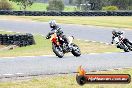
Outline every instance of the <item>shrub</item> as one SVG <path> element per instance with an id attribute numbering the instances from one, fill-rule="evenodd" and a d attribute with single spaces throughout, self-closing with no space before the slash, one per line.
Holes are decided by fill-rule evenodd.
<path id="1" fill-rule="evenodd" d="M 47 8 L 46 7 L 47 11 L 63 11 L 64 9 L 64 4 L 62 0 L 49 0 L 49 4 Z"/>
<path id="2" fill-rule="evenodd" d="M 0 0 L 0 10 L 12 10 L 12 5 L 6 0 Z"/>
<path id="3" fill-rule="evenodd" d="M 105 6 L 107 7 L 102 7 L 102 10 L 109 11 L 114 11 L 118 10 L 118 7 L 116 6 Z"/>
<path id="4" fill-rule="evenodd" d="M 128 10 L 132 10 L 132 6 L 128 6 Z"/>

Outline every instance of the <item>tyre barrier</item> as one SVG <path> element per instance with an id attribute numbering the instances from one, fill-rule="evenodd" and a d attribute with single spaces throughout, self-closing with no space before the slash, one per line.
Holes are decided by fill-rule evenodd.
<path id="1" fill-rule="evenodd" d="M 8 15 L 23 16 L 132 16 L 132 11 L 96 11 L 82 12 L 52 12 L 38 11 L 13 11 L 5 10 L 1 10 L 0 13 L 0 15 Z"/>
<path id="2" fill-rule="evenodd" d="M 35 43 L 35 42 L 34 38 L 32 34 L 0 34 L 0 45 L 16 45 L 20 47 L 32 45 L 36 44 Z"/>

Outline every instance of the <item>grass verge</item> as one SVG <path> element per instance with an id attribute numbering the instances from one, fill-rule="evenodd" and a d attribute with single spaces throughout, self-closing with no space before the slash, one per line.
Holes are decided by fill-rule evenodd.
<path id="1" fill-rule="evenodd" d="M 2 57 L 6 57 L 21 56 L 33 56 L 46 55 L 50 55 L 55 54 L 52 51 L 51 43 L 50 40 L 46 40 L 43 36 L 39 35 L 34 35 L 35 41 L 36 41 L 36 45 L 34 45 L 23 47 L 19 47 L 15 49 L 11 50 L 8 50 L 0 51 L 0 56 Z M 112 52 L 120 52 L 121 50 L 116 48 L 115 46 L 103 44 L 90 42 L 86 42 L 82 40 L 74 40 L 74 43 L 78 45 L 80 48 L 83 54 L 93 53 L 97 53 Z M 11 35 L 11 32 L 5 32 L 1 31 L 0 33 L 2 34 L 6 33 L 8 34 L 10 33 Z"/>
<path id="2" fill-rule="evenodd" d="M 130 88 L 132 87 L 132 83 L 128 84 L 85 84 L 84 86 L 80 86 L 77 84 L 75 75 L 58 75 L 56 76 L 45 76 L 40 78 L 36 77 L 35 79 L 35 77 L 28 81 L 18 81 L 12 82 L 14 81 L 10 82 L 0 83 L 0 88 L 81 88 L 79 87 L 84 88 Z M 123 70 L 113 71 L 101 72 L 97 72 L 97 74 L 128 74 L 132 75 L 132 69 L 127 69 Z"/>
<path id="3" fill-rule="evenodd" d="M 21 18 L 30 19 L 35 21 L 48 22 L 48 21 L 53 19 L 55 20 L 59 23 L 70 24 L 76 24 L 87 25 L 102 26 L 109 27 L 124 28 L 128 28 L 132 29 L 132 23 L 131 25 L 132 21 L 132 17 L 130 16 L 123 16 L 125 17 L 117 16 L 108 16 L 110 17 L 106 16 L 104 16 L 98 17 L 100 16 L 92 17 L 74 17 L 76 16 L 72 17 L 68 17 L 62 16 L 61 17 L 57 16 L 40 16 L 42 17 L 38 16 L 34 16 L 36 17 L 30 16 L 25 16 L 27 17 L 23 17 Z"/>

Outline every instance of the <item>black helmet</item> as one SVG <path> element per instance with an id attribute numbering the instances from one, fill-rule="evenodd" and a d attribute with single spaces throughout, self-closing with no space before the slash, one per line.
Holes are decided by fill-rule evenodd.
<path id="1" fill-rule="evenodd" d="M 57 25 L 55 20 L 51 20 L 49 23 L 51 28 L 55 27 Z"/>

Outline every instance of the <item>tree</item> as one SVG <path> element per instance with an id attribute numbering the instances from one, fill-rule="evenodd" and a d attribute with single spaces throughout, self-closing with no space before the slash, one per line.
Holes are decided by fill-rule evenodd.
<path id="1" fill-rule="evenodd" d="M 132 6 L 132 0 L 129 0 L 129 6 Z"/>
<path id="2" fill-rule="evenodd" d="M 75 4 L 76 4 L 78 9 L 80 10 L 81 3 L 82 4 L 83 4 L 85 0 L 74 0 Z"/>
<path id="3" fill-rule="evenodd" d="M 109 2 L 108 1 L 110 0 L 75 0 L 76 6 L 77 4 L 77 6 L 79 10 L 81 6 L 82 9 L 81 3 L 83 6 L 84 10 L 89 10 L 89 8 L 92 10 L 101 10 L 103 6 L 107 6 Z"/>
<path id="4" fill-rule="evenodd" d="M 89 2 L 91 5 L 91 10 L 101 10 L 102 8 L 106 3 L 104 2 L 107 0 L 89 0 Z"/>
<path id="5" fill-rule="evenodd" d="M 129 3 L 128 10 L 132 10 L 132 0 L 129 0 Z"/>
<path id="6" fill-rule="evenodd" d="M 12 10 L 12 5 L 6 0 L 0 0 L 0 10 Z"/>
<path id="7" fill-rule="evenodd" d="M 120 10 L 127 10 L 132 9 L 132 0 L 74 0 L 74 1 L 76 4 L 79 10 L 83 9 L 81 8 L 86 8 L 84 10 L 88 9 L 88 7 L 84 4 L 87 4 L 87 1 L 90 5 L 91 3 L 91 10 L 100 10 L 103 8 L 101 7 L 111 6 L 115 6 Z"/>
<path id="8" fill-rule="evenodd" d="M 129 5 L 129 2 L 132 0 L 111 0 L 111 4 L 118 7 L 120 10 L 127 10 Z"/>
<path id="9" fill-rule="evenodd" d="M 47 8 L 47 11 L 63 11 L 64 9 L 64 2 L 61 0 L 49 0 L 49 4 Z"/>
<path id="10" fill-rule="evenodd" d="M 26 10 L 26 8 L 31 6 L 33 3 L 33 1 L 31 0 L 8 0 L 16 3 L 18 4 L 16 5 L 20 5 L 20 9 Z"/>
<path id="11" fill-rule="evenodd" d="M 72 5 L 73 4 L 73 0 L 69 0 L 69 4 Z"/>

